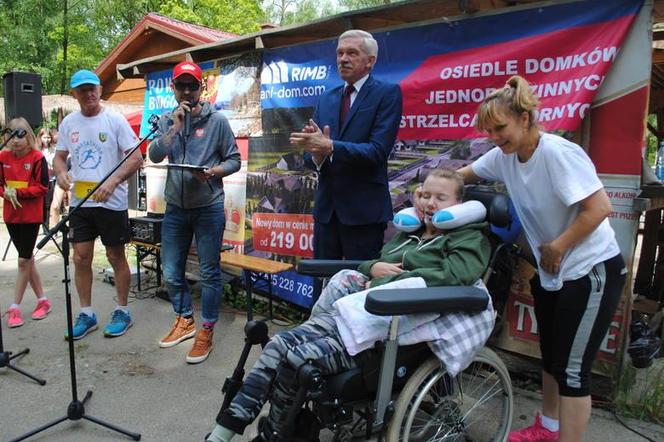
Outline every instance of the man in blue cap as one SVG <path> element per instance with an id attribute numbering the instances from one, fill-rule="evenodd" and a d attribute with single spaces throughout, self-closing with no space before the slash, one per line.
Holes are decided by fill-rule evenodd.
<path id="1" fill-rule="evenodd" d="M 142 154 L 137 150 L 70 218 L 71 240 L 74 252 L 75 281 L 81 308 L 73 329 L 73 339 L 80 339 L 98 328 L 96 315 L 92 307 L 92 263 L 95 239 L 99 236 L 106 250 L 106 255 L 113 269 L 118 302 L 104 331 L 106 337 L 122 336 L 133 323 L 127 305 L 130 277 L 130 272 L 125 253 L 125 244 L 130 240 L 128 218 L 127 180 L 142 164 Z M 128 122 L 123 116 L 101 105 L 101 87 L 99 78 L 93 71 L 80 70 L 72 75 L 70 84 L 72 94 L 79 104 L 80 110 L 67 115 L 60 125 L 54 165 L 58 185 L 65 190 L 71 190 L 71 204 L 75 205 L 117 164 L 136 143 L 137 139 Z M 67 157 L 71 158 L 71 171 L 67 169 Z"/>

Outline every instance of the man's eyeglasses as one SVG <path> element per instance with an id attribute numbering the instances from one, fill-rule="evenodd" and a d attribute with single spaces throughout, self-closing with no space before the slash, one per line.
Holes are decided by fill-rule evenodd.
<path id="1" fill-rule="evenodd" d="M 175 89 L 179 91 L 183 91 L 187 89 L 191 91 L 197 91 L 201 88 L 201 84 L 197 82 L 174 82 L 173 84 Z"/>

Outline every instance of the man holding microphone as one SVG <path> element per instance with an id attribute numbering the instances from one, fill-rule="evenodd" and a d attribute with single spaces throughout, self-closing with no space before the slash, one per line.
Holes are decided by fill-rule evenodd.
<path id="1" fill-rule="evenodd" d="M 158 135 L 149 146 L 149 159 L 157 164 L 167 158 L 169 163 L 203 167 L 198 170 L 170 167 L 168 171 L 165 189 L 166 209 L 162 225 L 161 259 L 165 281 L 176 316 L 175 321 L 167 335 L 159 343 L 160 347 L 168 348 L 195 336 L 195 341 L 185 360 L 193 364 L 205 361 L 213 347 L 213 329 L 218 318 L 222 287 L 221 283 L 220 252 L 225 221 L 224 212 L 224 194 L 222 178 L 240 169 L 240 155 L 231 129 L 227 119 L 207 102 L 200 102 L 202 75 L 200 67 L 193 62 L 185 61 L 176 65 L 173 71 L 172 86 L 178 106 L 171 112 L 167 112 L 160 118 Z M 194 322 L 191 296 L 185 277 L 186 258 L 194 236 L 200 268 L 201 302 L 201 318 L 202 326 L 197 332 Z"/>

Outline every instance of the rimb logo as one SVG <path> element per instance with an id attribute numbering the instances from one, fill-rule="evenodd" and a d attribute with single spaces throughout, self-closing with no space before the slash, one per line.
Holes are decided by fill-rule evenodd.
<path id="1" fill-rule="evenodd" d="M 262 67 L 261 76 L 261 84 L 273 84 L 284 83 L 289 81 L 288 70 L 288 66 L 286 62 L 282 60 L 277 62 L 272 62 L 268 65 L 263 63 Z"/>
<path id="2" fill-rule="evenodd" d="M 303 81 L 314 80 L 325 80 L 329 75 L 330 67 L 326 65 L 306 66 L 289 65 L 283 60 L 278 61 L 273 61 L 268 64 L 263 62 L 261 74 L 261 84 L 264 85 Z"/>

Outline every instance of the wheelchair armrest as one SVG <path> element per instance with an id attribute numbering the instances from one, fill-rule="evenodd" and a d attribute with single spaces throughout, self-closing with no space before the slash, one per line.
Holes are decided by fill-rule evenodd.
<path id="1" fill-rule="evenodd" d="M 354 270 L 358 268 L 360 264 L 364 262 L 360 260 L 328 260 L 314 259 L 312 260 L 301 260 L 297 265 L 297 272 L 301 274 L 317 277 L 329 277 L 341 270 L 348 269 Z"/>
<path id="2" fill-rule="evenodd" d="M 365 303 L 365 308 L 367 312 L 380 316 L 399 315 L 436 312 L 443 313 L 455 311 L 468 313 L 482 311 L 487 308 L 489 299 L 486 291 L 473 286 L 444 286 L 440 287 L 409 289 L 397 289 L 375 290 L 368 293 Z"/>

